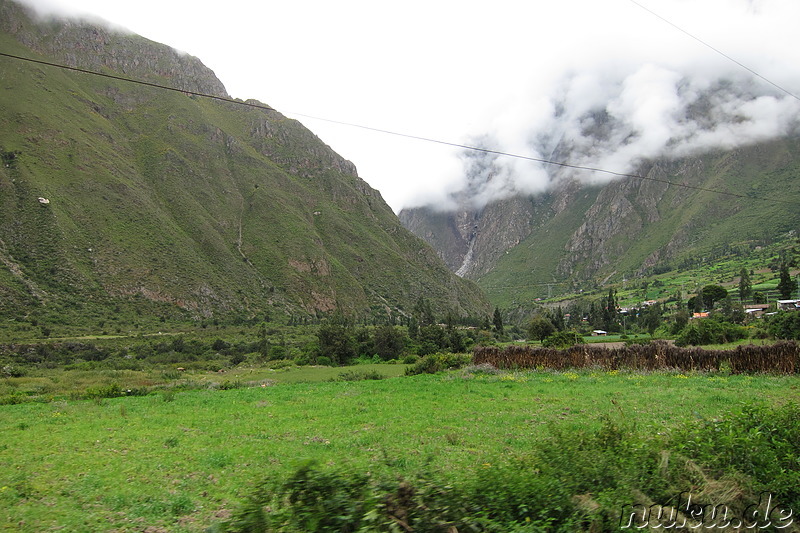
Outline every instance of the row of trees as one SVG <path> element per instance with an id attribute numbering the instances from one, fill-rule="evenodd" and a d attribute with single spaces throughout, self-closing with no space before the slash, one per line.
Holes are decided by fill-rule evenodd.
<path id="1" fill-rule="evenodd" d="M 738 295 L 741 302 L 764 303 L 766 302 L 765 296 L 761 292 L 754 291 L 749 271 L 743 267 L 740 272 L 738 287 Z M 790 263 L 786 260 L 782 260 L 779 269 L 779 282 L 776 289 L 782 299 L 791 299 L 798 287 L 797 281 L 792 278 L 789 271 Z"/>
<path id="2" fill-rule="evenodd" d="M 420 298 L 414 308 L 412 316 L 405 317 L 402 327 L 388 323 L 370 327 L 357 327 L 354 322 L 339 314 L 334 315 L 321 324 L 317 332 L 318 344 L 316 362 L 343 366 L 360 357 L 376 357 L 382 360 L 399 359 L 406 355 L 422 356 L 438 352 L 448 352 L 459 353 L 467 351 L 477 342 L 493 341 L 504 334 L 503 320 L 499 309 L 495 309 L 492 317 L 479 320 L 460 317 L 451 312 L 446 313 L 441 322 L 437 322 L 429 300 Z"/>

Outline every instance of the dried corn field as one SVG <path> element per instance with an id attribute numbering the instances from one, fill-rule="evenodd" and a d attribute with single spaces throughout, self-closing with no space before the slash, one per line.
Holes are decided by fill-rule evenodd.
<path id="1" fill-rule="evenodd" d="M 800 372 L 800 346 L 795 342 L 783 342 L 766 346 L 744 345 L 731 350 L 708 350 L 700 348 L 681 348 L 662 341 L 655 341 L 648 344 L 611 348 L 584 344 L 562 350 L 530 346 L 510 346 L 503 348 L 491 346 L 478 346 L 473 351 L 473 364 L 490 364 L 501 369 L 542 368 L 552 370 L 588 368 L 600 368 L 606 370 L 626 369 L 641 370 L 717 371 L 726 366 L 733 374 L 760 373 L 793 374 Z"/>

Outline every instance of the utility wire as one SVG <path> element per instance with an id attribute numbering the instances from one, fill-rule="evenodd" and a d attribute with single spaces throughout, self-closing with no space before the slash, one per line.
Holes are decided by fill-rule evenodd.
<path id="1" fill-rule="evenodd" d="M 644 175 L 618 172 L 605 169 L 567 163 L 484 148 L 383 129 L 342 121 L 298 113 L 286 112 L 293 115 L 340 125 L 411 139 L 459 148 L 466 150 L 530 161 L 565 168 L 594 172 L 620 177 L 651 181 L 679 187 L 745 199 L 754 199 L 793 205 L 797 202 L 765 197 L 752 194 L 742 194 L 692 185 Z M 0 52 L 0 56 L 33 63 L 136 84 L 207 98 L 228 103 L 277 112 L 274 108 L 264 104 L 254 102 L 238 100 L 228 97 L 187 90 L 135 79 L 27 57 Z"/>
<path id="2" fill-rule="evenodd" d="M 272 111 L 276 110 L 264 104 L 259 104 L 237 100 L 227 97 L 187 90 L 140 80 L 94 71 L 72 66 L 26 57 L 0 52 L 0 56 L 58 68 L 102 77 L 127 82 L 143 85 L 160 89 L 168 90 L 185 94 L 203 97 L 236 104 Z"/>
<path id="3" fill-rule="evenodd" d="M 735 64 L 746 71 L 776 88 L 782 92 L 795 99 L 800 100 L 799 96 L 795 94 L 774 82 L 710 44 L 689 32 L 635 0 L 628 0 L 632 3 L 656 17 L 706 47 Z"/>

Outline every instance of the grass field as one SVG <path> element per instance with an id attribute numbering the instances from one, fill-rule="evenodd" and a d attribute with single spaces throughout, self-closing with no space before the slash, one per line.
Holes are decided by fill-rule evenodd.
<path id="1" fill-rule="evenodd" d="M 667 434 L 674 428 L 697 419 L 710 420 L 752 401 L 775 406 L 800 398 L 800 380 L 795 376 L 736 376 L 705 374 L 602 372 L 592 371 L 570 372 L 486 373 L 463 370 L 450 373 L 367 381 L 312 381 L 312 374 L 342 369 L 305 370 L 304 377 L 262 387 L 157 393 L 146 396 L 0 406 L 0 528 L 11 531 L 201 531 L 228 518 L 259 481 L 286 478 L 305 460 L 313 459 L 328 468 L 350 468 L 375 475 L 410 476 L 423 470 L 434 470 L 456 483 L 476 470 L 522 456 L 556 427 L 569 432 L 596 429 L 608 418 L 632 424 L 644 435 Z M 383 365 L 383 374 L 398 374 L 399 365 Z"/>
<path id="2" fill-rule="evenodd" d="M 331 381 L 338 379 L 345 369 L 325 366 L 292 366 L 280 368 L 242 366 L 228 369 L 224 372 L 195 370 L 178 371 L 171 368 L 155 367 L 148 370 L 109 369 L 103 368 L 91 370 L 73 369 L 38 369 L 29 371 L 25 376 L 3 378 L 0 382 L 0 403 L 21 403 L 31 401 L 46 402 L 67 399 L 84 399 L 104 395 L 99 393 L 117 387 L 121 393 L 128 390 L 135 390 L 137 394 L 149 392 L 175 392 L 196 389 L 227 389 L 286 383 Z M 374 372 L 383 377 L 394 377 L 402 375 L 408 365 L 398 364 L 360 364 L 355 371 L 359 373 Z"/>

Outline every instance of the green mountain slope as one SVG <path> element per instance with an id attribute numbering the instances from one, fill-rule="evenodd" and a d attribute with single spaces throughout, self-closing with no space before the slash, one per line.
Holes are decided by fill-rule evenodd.
<path id="1" fill-rule="evenodd" d="M 251 315 L 273 312 L 314 315 L 339 309 L 362 316 L 396 314 L 410 309 L 421 295 L 440 306 L 463 314 L 487 311 L 487 300 L 473 283 L 454 277 L 429 246 L 406 230 L 377 192 L 357 176 L 356 169 L 300 124 L 279 113 L 8 58 L 0 57 L 0 290 L 0 312 L 19 318 L 32 312 L 67 313 L 132 306 L 167 313 L 181 310 L 194 316 Z M 222 84 L 199 61 L 147 40 L 72 21 L 36 22 L 18 5 L 0 0 L 0 52 L 53 61 L 226 97 Z"/>
<path id="2" fill-rule="evenodd" d="M 586 186 L 566 181 L 544 196 L 512 198 L 488 204 L 480 210 L 464 210 L 450 214 L 432 213 L 425 208 L 403 211 L 400 216 L 406 226 L 436 247 L 449 265 L 484 287 L 493 303 L 502 307 L 526 306 L 538 298 L 593 289 L 609 282 L 616 283 L 657 271 L 672 270 L 738 244 L 754 245 L 769 242 L 800 227 L 800 138 L 784 138 L 730 150 L 644 164 L 638 173 L 649 179 L 623 179 L 601 186 Z M 455 221 L 471 220 L 468 232 Z M 460 250 L 451 243 L 462 238 Z"/>

